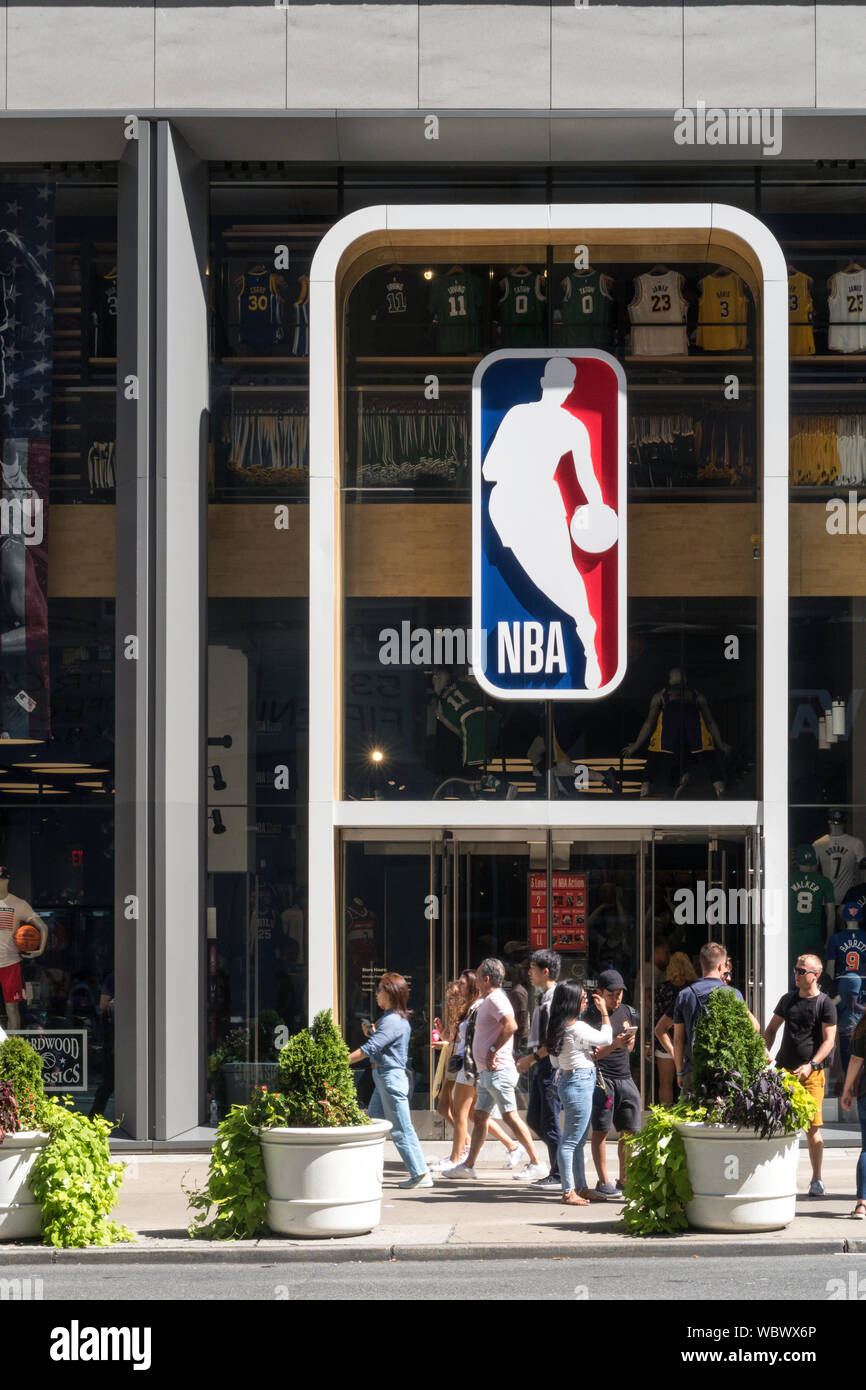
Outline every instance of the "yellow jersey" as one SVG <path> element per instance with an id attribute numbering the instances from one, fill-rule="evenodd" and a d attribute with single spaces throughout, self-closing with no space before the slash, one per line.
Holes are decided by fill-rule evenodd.
<path id="1" fill-rule="evenodd" d="M 707 351 L 732 351 L 746 348 L 748 343 L 748 304 L 744 286 L 739 277 L 731 272 L 714 272 L 699 281 L 700 298 L 696 341 L 697 345 Z"/>
<path id="2" fill-rule="evenodd" d="M 795 270 L 789 274 L 788 283 L 789 315 L 789 352 L 791 356 L 806 356 L 815 354 L 814 332 L 811 321 L 813 306 L 811 291 L 812 279 L 804 273 Z"/>

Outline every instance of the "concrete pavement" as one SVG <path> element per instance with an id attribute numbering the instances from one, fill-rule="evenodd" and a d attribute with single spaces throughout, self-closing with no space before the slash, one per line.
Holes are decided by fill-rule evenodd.
<path id="1" fill-rule="evenodd" d="M 115 1216 L 138 1233 L 136 1244 L 81 1251 L 55 1251 L 28 1242 L 0 1246 L 0 1267 L 38 1262 L 258 1262 L 361 1260 L 569 1257 L 578 1252 L 598 1257 L 670 1253 L 681 1255 L 785 1254 L 866 1252 L 866 1222 L 849 1219 L 854 1202 L 854 1172 L 860 1148 L 828 1150 L 824 1162 L 825 1199 L 808 1199 L 809 1164 L 803 1151 L 798 1172 L 800 1195 L 795 1221 L 785 1231 L 747 1236 L 692 1232 L 672 1237 L 636 1238 L 626 1235 L 619 1221 L 621 1202 L 610 1202 L 578 1208 L 562 1207 L 557 1194 L 538 1193 L 518 1182 L 502 1166 L 503 1149 L 487 1145 L 482 1153 L 477 1182 L 436 1179 L 434 1188 L 407 1193 L 396 1186 L 406 1175 L 391 1144 L 387 1144 L 381 1226 L 362 1237 L 316 1241 L 295 1241 L 279 1238 L 239 1242 L 192 1241 L 185 1232 L 191 1216 L 182 1187 L 203 1183 L 208 1162 L 206 1153 L 131 1154 Z M 444 1156 L 449 1146 L 432 1140 L 422 1146 L 430 1159 Z M 591 1185 L 596 1181 L 587 1144 L 587 1175 Z M 616 1153 L 611 1145 L 608 1165 L 616 1174 Z"/>

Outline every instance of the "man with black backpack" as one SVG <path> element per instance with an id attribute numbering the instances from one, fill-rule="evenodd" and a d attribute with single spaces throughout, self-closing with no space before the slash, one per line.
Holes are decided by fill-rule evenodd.
<path id="1" fill-rule="evenodd" d="M 778 1066 L 790 1072 L 798 1078 L 817 1105 L 817 1112 L 807 1135 L 812 1171 L 809 1196 L 824 1196 L 825 1190 L 821 1176 L 823 1155 L 822 1108 L 827 1068 L 832 1062 L 837 1030 L 837 1012 L 832 1000 L 818 988 L 824 963 L 815 955 L 805 954 L 798 957 L 794 970 L 797 987 L 783 995 L 777 1004 L 764 1036 L 768 1050 L 772 1046 L 779 1028 L 784 1025 L 781 1045 L 776 1060 Z"/>
<path id="2" fill-rule="evenodd" d="M 724 977 L 728 955 L 726 947 L 711 940 L 700 949 L 700 961 L 702 978 L 682 989 L 676 999 L 672 1018 L 667 1015 L 661 1016 L 655 1029 L 655 1035 L 662 1047 L 672 1025 L 674 1032 L 674 1053 L 678 1086 L 684 1095 L 690 1091 L 692 1040 L 697 1019 L 704 1010 L 709 993 L 718 988 L 732 988 Z M 756 1030 L 760 1033 L 760 1025 L 750 1011 L 749 1016 Z M 734 988 L 734 995 L 742 1001 L 742 994 Z"/>

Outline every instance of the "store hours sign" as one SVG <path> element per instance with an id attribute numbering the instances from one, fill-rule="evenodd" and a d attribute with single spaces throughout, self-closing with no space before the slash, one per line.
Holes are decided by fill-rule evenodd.
<path id="1" fill-rule="evenodd" d="M 484 358 L 474 373 L 472 435 L 473 485 L 473 670 L 481 686 L 494 697 L 518 699 L 598 699 L 613 690 L 624 677 L 626 660 L 626 390 L 624 372 L 615 358 L 599 349 L 501 349 Z"/>
<path id="2" fill-rule="evenodd" d="M 41 1057 L 44 1088 L 46 1092 L 76 1093 L 87 1091 L 87 1031 L 83 1029 L 60 1029 L 51 1031 L 33 1030 L 17 1030 L 11 1035 L 23 1037 Z"/>

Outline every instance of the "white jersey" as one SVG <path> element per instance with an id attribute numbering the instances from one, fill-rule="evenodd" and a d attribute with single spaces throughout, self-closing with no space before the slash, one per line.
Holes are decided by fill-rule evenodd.
<path id="1" fill-rule="evenodd" d="M 44 930 L 44 925 L 29 903 L 9 893 L 5 899 L 0 900 L 0 969 L 19 963 L 21 956 L 13 940 L 14 933 L 21 924 L 30 923 Z"/>
<path id="2" fill-rule="evenodd" d="M 862 351 L 866 346 L 866 272 L 861 270 L 850 272 L 839 271 L 828 279 L 829 297 L 829 324 L 828 345 L 831 350 L 847 353 Z"/>
<path id="3" fill-rule="evenodd" d="M 682 294 L 683 276 L 673 270 L 656 276 L 650 272 L 637 276 L 634 283 L 635 296 L 628 308 L 631 324 L 631 355 L 638 356 L 682 355 L 688 353 L 688 345 L 686 324 L 687 304 Z"/>
<path id="4" fill-rule="evenodd" d="M 817 853 L 821 870 L 833 885 L 835 901 L 837 905 L 843 902 L 847 891 L 855 882 L 859 881 L 858 872 L 859 861 L 866 856 L 866 850 L 861 840 L 846 834 L 832 835 L 827 834 L 814 842 L 814 847 Z"/>

